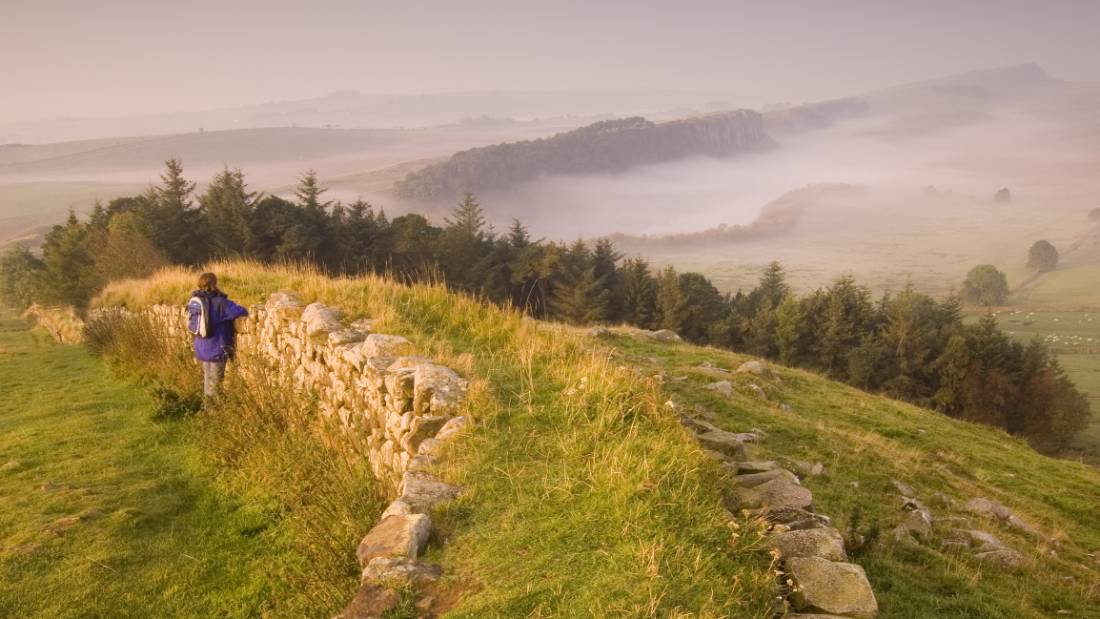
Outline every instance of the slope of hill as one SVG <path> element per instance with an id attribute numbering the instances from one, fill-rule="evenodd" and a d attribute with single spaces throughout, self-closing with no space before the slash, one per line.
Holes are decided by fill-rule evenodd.
<path id="1" fill-rule="evenodd" d="M 819 511 L 833 516 L 833 525 L 843 531 L 863 520 L 850 544 L 851 559 L 864 567 L 878 597 L 881 617 L 1098 617 L 1100 529 L 1093 510 L 1100 499 L 1100 472 L 1085 465 L 1043 457 L 1006 434 L 849 388 L 809 373 L 779 368 L 758 373 L 733 372 L 746 358 L 719 350 L 659 342 L 644 334 L 618 329 L 607 339 L 593 339 L 574 329 L 531 321 L 435 287 L 406 287 L 375 278 L 332 280 L 304 271 L 217 264 L 224 288 L 247 303 L 283 289 L 344 308 L 351 317 L 371 317 L 379 331 L 405 333 L 429 356 L 446 360 L 473 381 L 474 430 L 442 473 L 467 493 L 433 517 L 443 534 L 426 555 L 448 574 L 429 594 L 447 603 L 439 611 L 451 617 L 580 616 L 768 617 L 775 590 L 761 521 L 725 512 L 737 506 L 736 477 L 702 453 L 679 424 L 679 412 L 733 431 L 759 430 L 766 439 L 751 449 L 754 459 L 777 461 L 800 473 Z M 186 298 L 194 274 L 172 269 L 149 280 L 112 284 L 97 301 L 102 306 L 138 307 Z M 893 531 L 917 509 L 931 515 L 931 526 L 917 536 Z M 988 559 L 991 543 L 1003 561 Z"/>
<path id="2" fill-rule="evenodd" d="M 721 157 L 772 146 L 774 142 L 764 133 L 761 115 L 748 109 L 656 123 L 637 117 L 600 122 L 544 139 L 476 148 L 456 153 L 447 161 L 432 165 L 409 175 L 395 185 L 395 194 L 404 199 L 451 199 L 465 192 L 480 192 L 505 188 L 546 175 L 563 174 L 586 174 L 621 171 L 638 165 L 698 156 Z"/>

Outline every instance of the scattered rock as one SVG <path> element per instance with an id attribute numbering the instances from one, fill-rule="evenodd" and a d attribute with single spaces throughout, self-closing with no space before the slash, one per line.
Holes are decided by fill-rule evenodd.
<path id="1" fill-rule="evenodd" d="M 727 380 L 719 381 L 707 385 L 706 388 L 715 391 L 721 395 L 727 397 L 732 397 L 734 390 L 733 384 Z"/>
<path id="2" fill-rule="evenodd" d="M 974 553 L 979 562 L 992 564 L 1005 569 L 1011 569 L 1023 565 L 1026 560 L 1023 554 L 1010 548 L 1004 547 L 998 549 Z"/>
<path id="3" fill-rule="evenodd" d="M 768 400 L 767 395 L 764 389 L 758 385 L 754 383 L 748 383 L 747 387 L 753 394 L 755 396 L 761 399 Z"/>
<path id="4" fill-rule="evenodd" d="M 998 502 L 987 498 L 975 498 L 966 502 L 964 506 L 968 511 L 982 516 L 991 517 L 1000 520 L 1002 524 L 1032 536 L 1038 536 L 1038 532 L 1033 526 L 1016 516 L 1009 508 Z"/>
<path id="5" fill-rule="evenodd" d="M 420 513 L 403 515 L 390 515 L 380 521 L 363 539 L 358 546 L 357 555 L 360 565 L 365 567 L 374 559 L 380 557 L 404 557 L 414 560 L 426 543 L 430 532 L 430 520 L 428 516 Z"/>
<path id="6" fill-rule="evenodd" d="M 893 535 L 896 540 L 902 540 L 913 536 L 923 539 L 929 537 L 932 532 L 932 518 L 930 512 L 920 509 L 916 509 L 911 511 L 907 511 L 905 516 L 901 523 L 893 529 Z"/>
<path id="7" fill-rule="evenodd" d="M 784 479 L 797 484 L 799 479 L 791 472 L 781 468 L 777 468 L 757 473 L 740 474 L 736 477 L 735 482 L 738 486 L 745 488 L 752 488 L 776 479 Z"/>
<path id="8" fill-rule="evenodd" d="M 752 488 L 740 489 L 739 495 L 746 507 L 763 509 L 768 512 L 789 509 L 810 510 L 813 500 L 812 493 L 797 483 L 783 478 L 771 480 Z"/>
<path id="9" fill-rule="evenodd" d="M 374 583 L 369 583 L 361 586 L 352 600 L 336 619 L 382 619 L 386 613 L 396 607 L 400 600 L 400 595 L 396 590 L 387 588 Z"/>
<path id="10" fill-rule="evenodd" d="M 696 368 L 701 370 L 717 372 L 724 373 L 730 373 L 730 370 L 722 367 L 716 366 L 709 361 L 704 361 Z"/>
<path id="11" fill-rule="evenodd" d="M 805 530 L 831 526 L 831 519 L 826 515 L 809 512 L 802 510 L 790 510 L 784 513 L 768 514 L 769 521 L 785 526 L 789 530 Z"/>
<path id="12" fill-rule="evenodd" d="M 406 587 L 412 585 L 420 586 L 438 580 L 442 575 L 442 568 L 438 566 L 419 562 L 405 557 L 379 557 L 370 561 L 362 573 L 362 581 L 366 583 L 372 582 L 392 587 Z"/>
<path id="13" fill-rule="evenodd" d="M 785 403 L 781 403 L 779 407 L 781 411 L 785 412 L 786 413 L 790 413 L 792 412 L 792 408 L 789 404 Z"/>
<path id="14" fill-rule="evenodd" d="M 826 473 L 826 469 L 823 463 L 819 462 L 810 462 L 798 460 L 793 460 L 789 462 L 796 472 L 803 476 L 821 476 Z"/>
<path id="15" fill-rule="evenodd" d="M 14 471 L 20 468 L 22 464 L 18 459 L 12 459 L 0 466 L 0 472 L 9 472 Z"/>
<path id="16" fill-rule="evenodd" d="M 763 441 L 764 435 L 759 431 L 755 430 L 751 432 L 738 432 L 733 434 L 744 443 L 759 443 Z"/>
<path id="17" fill-rule="evenodd" d="M 680 424 L 694 432 L 706 432 L 721 431 L 721 429 L 714 425 L 706 421 L 697 419 L 686 415 L 681 415 L 679 418 Z"/>
<path id="18" fill-rule="evenodd" d="M 714 430 L 701 433 L 696 436 L 696 439 L 703 448 L 716 451 L 739 460 L 744 458 L 746 453 L 744 443 L 740 440 L 732 433 L 720 430 Z"/>
<path id="19" fill-rule="evenodd" d="M 901 494 L 906 497 L 913 497 L 918 496 L 916 492 L 912 487 L 905 483 L 894 478 L 891 482 L 896 489 Z"/>
<path id="20" fill-rule="evenodd" d="M 774 372 L 763 361 L 757 360 L 752 360 L 744 363 L 739 366 L 736 371 L 738 373 L 749 373 L 761 376 L 767 378 L 773 376 Z"/>
<path id="21" fill-rule="evenodd" d="M 778 464 L 774 461 L 746 461 L 739 463 L 739 469 L 742 473 L 747 474 L 760 473 L 780 468 Z"/>
<path id="22" fill-rule="evenodd" d="M 818 557 L 832 561 L 846 561 L 847 557 L 842 536 L 836 529 L 829 527 L 822 527 L 799 530 L 790 530 L 772 535 L 771 539 L 780 553 L 781 558 L 786 559 L 798 557 Z"/>
<path id="23" fill-rule="evenodd" d="M 797 557 L 786 560 L 786 571 L 794 585 L 789 599 L 796 610 L 835 614 L 862 619 L 872 619 L 877 615 L 878 607 L 873 591 L 862 568 L 854 564 L 835 562 L 816 557 Z"/>
<path id="24" fill-rule="evenodd" d="M 671 330 L 667 329 L 662 329 L 660 330 L 654 331 L 649 334 L 650 337 L 658 341 L 668 343 L 681 342 L 682 338 L 678 334 Z"/>
<path id="25" fill-rule="evenodd" d="M 611 336 L 611 332 L 608 328 L 601 326 L 597 326 L 589 330 L 588 335 L 595 338 L 606 338 Z"/>

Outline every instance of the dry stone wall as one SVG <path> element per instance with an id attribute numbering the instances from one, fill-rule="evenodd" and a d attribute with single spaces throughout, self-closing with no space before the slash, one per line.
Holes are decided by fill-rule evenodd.
<path id="1" fill-rule="evenodd" d="M 435 506 L 458 497 L 462 490 L 437 478 L 432 471 L 438 463 L 443 443 L 463 432 L 468 418 L 462 414 L 468 383 L 453 370 L 414 354 L 414 346 L 402 336 L 372 333 L 373 322 L 364 319 L 345 326 L 339 310 L 316 303 L 304 305 L 291 293 L 274 293 L 264 305 L 252 306 L 249 317 L 238 322 L 239 371 L 271 371 L 317 398 L 321 415 L 338 427 L 354 452 L 365 457 L 392 501 L 355 551 L 362 570 L 360 589 L 339 617 L 343 619 L 379 618 L 399 602 L 398 589 L 419 586 L 441 577 L 441 568 L 418 561 L 431 533 L 431 513 Z M 146 314 L 167 338 L 188 338 L 184 307 L 152 306 Z"/>
<path id="2" fill-rule="evenodd" d="M 290 293 L 274 293 L 265 304 L 252 306 L 249 318 L 238 321 L 237 343 L 243 371 L 253 370 L 247 364 L 262 363 L 297 388 L 316 395 L 321 415 L 339 426 L 356 452 L 368 458 L 373 472 L 393 497 L 401 495 L 404 477 L 423 442 L 431 438 L 460 412 L 468 383 L 453 370 L 414 354 L 414 346 L 405 337 L 371 332 L 372 322 L 364 319 L 345 326 L 338 309 L 316 303 L 305 305 Z M 178 306 L 157 305 L 149 308 L 149 315 L 168 337 L 187 337 L 186 310 Z"/>

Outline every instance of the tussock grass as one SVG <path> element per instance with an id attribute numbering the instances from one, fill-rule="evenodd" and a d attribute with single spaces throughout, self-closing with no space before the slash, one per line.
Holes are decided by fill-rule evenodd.
<path id="1" fill-rule="evenodd" d="M 767 617 L 774 588 L 770 555 L 764 550 L 758 525 L 730 526 L 724 511 L 721 476 L 664 408 L 660 386 L 622 363 L 612 352 L 566 331 L 547 327 L 434 285 L 405 286 L 380 277 L 330 279 L 302 267 L 265 268 L 248 262 L 208 265 L 218 274 L 222 288 L 241 303 L 255 303 L 277 290 L 294 290 L 307 301 L 317 300 L 343 308 L 352 317 L 378 318 L 377 331 L 402 334 L 415 342 L 420 352 L 463 371 L 472 381 L 469 414 L 477 420 L 473 432 L 455 448 L 442 475 L 467 489 L 463 497 L 436 514 L 437 535 L 427 557 L 442 564 L 448 575 L 435 594 L 451 601 L 448 617 Z M 183 303 L 196 275 L 184 269 L 168 269 L 147 280 L 113 283 L 93 305 L 138 308 L 155 303 Z"/>

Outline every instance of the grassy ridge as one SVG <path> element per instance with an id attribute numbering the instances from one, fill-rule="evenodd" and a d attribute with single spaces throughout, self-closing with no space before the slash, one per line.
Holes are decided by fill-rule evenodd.
<path id="1" fill-rule="evenodd" d="M 437 516 L 441 536 L 430 543 L 429 558 L 444 565 L 448 576 L 435 595 L 450 602 L 448 617 L 572 617 L 603 616 L 766 617 L 773 588 L 760 531 L 749 522 L 734 530 L 724 525 L 723 490 L 730 483 L 692 446 L 662 404 L 670 397 L 681 407 L 710 410 L 714 422 L 734 430 L 763 429 L 769 432 L 759 457 L 825 462 L 829 474 L 806 479 L 820 509 L 844 528 L 855 507 L 887 531 L 902 518 L 894 478 L 911 484 L 936 517 L 935 542 L 925 544 L 881 542 L 857 560 L 867 569 L 885 617 L 1034 618 L 1055 616 L 1096 617 L 1100 530 L 1094 511 L 1100 502 L 1100 472 L 1085 465 L 1043 457 L 1007 434 L 859 391 L 806 372 L 781 369 L 781 380 L 765 380 L 768 402 L 748 396 L 724 399 L 704 386 L 729 375 L 701 368 L 702 362 L 733 369 L 745 358 L 728 352 L 619 336 L 607 342 L 580 337 L 572 330 L 530 321 L 431 286 L 404 287 L 381 279 L 328 279 L 298 268 L 267 269 L 240 263 L 215 266 L 230 293 L 251 303 L 280 288 L 345 308 L 352 316 L 379 318 L 379 331 L 406 334 L 421 351 L 459 369 L 473 380 L 471 410 L 478 428 L 453 455 L 443 476 L 468 488 L 468 493 Z M 150 280 L 112 285 L 96 303 L 135 307 L 185 298 L 194 274 L 172 269 Z M 1028 557 L 1019 572 L 980 565 L 969 553 L 942 545 L 951 529 L 964 526 L 986 529 Z M 978 496 L 999 500 L 1041 531 L 1035 539 L 966 513 L 961 503 Z"/>
<path id="2" fill-rule="evenodd" d="M 82 348 L 56 345 L 44 334 L 32 334 L 22 320 L 0 313 L 0 498 L 0 616 L 29 618 L 104 617 L 255 617 L 263 614 L 281 593 L 268 568 L 285 560 L 278 528 L 260 512 L 232 500 L 213 483 L 194 446 L 187 439 L 186 423 L 155 423 L 148 418 L 154 404 L 141 388 L 112 376 Z"/>
<path id="3" fill-rule="evenodd" d="M 922 545 L 882 541 L 860 560 L 876 590 L 883 617 L 994 618 L 1043 618 L 1055 616 L 1100 617 L 1100 566 L 1095 557 L 1100 548 L 1100 523 L 1095 514 L 1100 501 L 1100 471 L 1083 464 L 1044 457 L 1001 431 L 949 419 L 943 415 L 853 389 L 804 371 L 780 369 L 780 380 L 741 375 L 732 376 L 740 394 L 726 399 L 705 388 L 705 384 L 731 376 L 699 367 L 705 362 L 726 369 L 735 368 L 747 357 L 707 348 L 662 345 L 630 337 L 617 337 L 613 342 L 625 360 L 670 377 L 665 387 L 679 405 L 711 410 L 718 425 L 739 431 L 758 427 L 768 432 L 760 457 L 825 463 L 828 474 L 803 481 L 814 493 L 816 506 L 843 529 L 855 507 L 887 532 L 901 521 L 900 495 L 891 482 L 896 479 L 911 485 L 936 516 L 935 542 Z M 941 546 L 944 537 L 955 527 L 982 527 L 1027 556 L 1028 563 L 1020 572 L 981 565 L 968 553 Z M 967 514 L 962 503 L 977 496 L 999 500 L 1041 531 L 1037 539 Z M 746 383 L 757 382 L 769 393 L 767 402 L 752 396 Z M 792 411 L 786 412 L 778 404 L 787 403 Z"/>
<path id="4" fill-rule="evenodd" d="M 655 381 L 643 379 L 583 338 L 545 329 L 521 317 L 451 293 L 440 286 L 402 286 L 379 278 L 329 279 L 306 270 L 238 264 L 213 265 L 225 290 L 242 302 L 256 302 L 281 288 L 346 309 L 350 317 L 367 316 L 378 319 L 378 331 L 405 335 L 415 342 L 420 352 L 455 367 L 473 380 L 470 409 L 478 428 L 453 455 L 443 476 L 467 488 L 466 495 L 437 516 L 437 529 L 445 534 L 432 542 L 428 557 L 441 563 L 449 576 L 440 587 L 439 597 L 452 600 L 449 617 L 585 617 L 589 616 L 766 617 L 774 586 L 759 531 L 749 524 L 737 531 L 728 525 L 717 470 L 662 408 L 663 395 Z M 175 268 L 145 281 L 115 283 L 95 303 L 139 307 L 158 302 L 181 303 L 193 284 L 194 274 Z"/>

